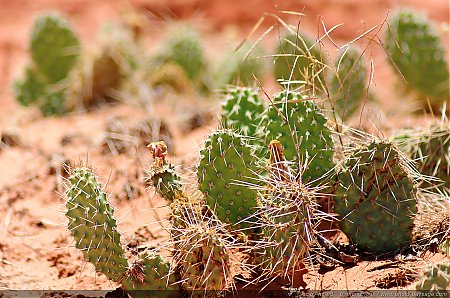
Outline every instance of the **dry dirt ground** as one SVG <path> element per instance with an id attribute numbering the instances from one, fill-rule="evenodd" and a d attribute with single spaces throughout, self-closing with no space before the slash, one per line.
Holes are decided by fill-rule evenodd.
<path id="1" fill-rule="evenodd" d="M 122 154 L 115 154 L 102 142 L 107 124 L 113 116 L 129 122 L 144 118 L 149 114 L 132 105 L 120 104 L 103 107 L 87 114 L 73 114 L 58 118 L 43 118 L 34 111 L 21 108 L 14 100 L 11 88 L 12 81 L 20 72 L 27 56 L 27 41 L 33 18 L 38 12 L 54 9 L 64 13 L 74 23 L 84 42 L 88 43 L 94 38 L 96 29 L 105 21 L 118 19 L 121 12 L 132 7 L 144 11 L 149 20 L 144 30 L 149 34 L 148 47 L 153 48 L 152 35 L 161 36 L 161 19 L 183 18 L 192 20 L 201 28 L 211 52 L 220 52 L 220 45 L 214 44 L 224 34 L 233 34 L 244 38 L 265 12 L 265 19 L 255 36 L 276 23 L 273 12 L 296 23 L 299 17 L 281 13 L 286 10 L 305 12 L 300 25 L 315 34 L 323 19 L 328 28 L 343 23 L 333 34 L 333 38 L 342 45 L 374 26 L 383 22 L 388 10 L 403 5 L 412 6 L 425 12 L 439 24 L 445 43 L 448 48 L 448 26 L 449 6 L 447 0 L 421 1 L 417 0 L 405 1 L 383 0 L 370 1 L 340 0 L 298 1 L 218 0 L 121 1 L 55 0 L 0 0 L 0 133 L 10 133 L 17 138 L 9 142 L 9 146 L 0 149 L 0 289 L 116 289 L 116 285 L 94 271 L 93 266 L 83 261 L 81 254 L 73 248 L 69 233 L 65 227 L 63 187 L 61 183 L 65 174 L 61 161 L 71 165 L 88 163 L 95 168 L 111 197 L 125 242 L 132 246 L 146 242 L 151 247 L 156 246 L 167 238 L 165 217 L 166 209 L 164 201 L 144 185 L 142 171 L 149 166 L 150 155 L 143 145 L 132 146 Z M 173 135 L 174 151 L 172 161 L 183 169 L 191 169 L 195 164 L 196 155 L 204 137 L 216 124 L 217 102 L 179 96 L 174 99 L 156 100 L 155 113 L 162 115 Z M 398 262 L 389 266 L 379 267 L 393 260 L 361 261 L 352 266 L 337 266 L 325 272 L 310 269 L 305 279 L 309 289 L 318 290 L 345 289 L 377 290 L 383 281 L 396 280 L 395 275 L 413 275 L 422 271 L 427 263 L 443 259 L 443 255 L 430 253 L 422 258 Z M 367 48 L 367 55 L 372 58 L 375 66 L 374 87 L 380 102 L 367 111 L 366 126 L 382 133 L 394 128 L 426 121 L 423 117 L 399 117 L 411 109 L 406 103 L 396 101 L 392 89 L 394 82 L 392 72 L 386 63 L 386 57 L 379 46 L 372 44 Z M 262 42 L 272 52 L 275 36 Z M 392 289 L 411 288 L 411 283 L 397 285 L 393 282 Z M 199 126 L 191 124 L 200 117 L 205 121 Z M 269 81 L 266 86 L 270 93 L 275 85 Z M 200 107 L 200 116 L 195 110 Z"/>

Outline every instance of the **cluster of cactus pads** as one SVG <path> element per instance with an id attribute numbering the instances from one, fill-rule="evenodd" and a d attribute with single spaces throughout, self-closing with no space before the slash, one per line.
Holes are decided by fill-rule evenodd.
<path id="1" fill-rule="evenodd" d="M 280 44 L 275 63 L 275 75 L 282 84 L 296 84 L 303 86 L 292 92 L 290 87 L 271 97 L 268 105 L 253 88 L 229 88 L 221 113 L 221 127 L 208 135 L 200 151 L 196 175 L 198 190 L 189 193 L 183 186 L 180 176 L 167 158 L 167 147 L 162 141 L 149 145 L 154 160 L 147 172 L 147 181 L 170 206 L 169 227 L 171 255 L 169 262 L 155 251 L 150 250 L 131 256 L 122 245 L 111 205 L 93 173 L 88 168 L 79 168 L 72 172 L 66 194 L 68 199 L 66 216 L 77 247 L 82 250 L 85 258 L 110 279 L 121 284 L 125 290 L 171 290 L 203 295 L 216 294 L 233 290 L 236 275 L 245 270 L 258 282 L 281 278 L 296 286 L 305 261 L 321 233 L 318 227 L 323 221 L 337 221 L 342 232 L 364 253 L 379 255 L 395 253 L 407 249 L 412 244 L 414 222 L 419 209 L 420 188 L 449 188 L 450 137 L 449 127 L 444 125 L 417 132 L 407 132 L 389 141 L 371 137 L 354 140 L 333 130 L 326 114 L 312 98 L 329 79 L 334 110 L 343 118 L 355 111 L 366 93 L 367 74 L 361 51 L 350 45 L 335 60 L 335 71 L 332 76 L 325 76 L 325 60 L 318 43 L 296 33 L 287 35 Z M 173 69 L 192 81 L 200 81 L 204 69 L 202 48 L 194 32 L 188 29 L 170 38 L 158 62 Z M 417 58 L 414 54 L 396 57 L 398 45 L 386 44 L 393 60 L 411 83 L 420 81 L 418 89 L 433 98 L 446 98 L 440 88 L 446 74 L 439 72 L 439 82 L 424 82 L 416 77 L 422 69 L 412 68 L 407 63 L 432 57 L 442 61 L 439 48 L 433 53 L 419 53 L 425 57 Z M 438 40 L 423 22 L 419 26 L 412 14 L 402 12 L 392 18 L 390 34 L 403 34 L 418 26 L 424 29 L 423 38 L 432 42 Z M 446 289 L 448 285 L 448 267 L 440 265 L 430 271 L 416 287 L 422 289 Z M 398 36 L 389 36 L 388 41 L 396 40 L 408 50 L 415 47 L 411 40 Z M 352 144 L 343 146 L 336 146 L 336 138 L 345 138 Z M 236 76 L 233 71 L 222 81 L 228 83 Z M 333 202 L 327 211 L 321 204 L 324 200 Z M 34 80 L 25 82 L 31 86 L 38 85 Z M 440 62 L 435 66 L 440 71 Z"/>
<path id="2" fill-rule="evenodd" d="M 129 261 L 120 240 L 112 208 L 94 175 L 84 167 L 73 171 L 67 193 L 67 217 L 78 248 L 82 250 L 86 258 L 111 280 L 121 283 L 126 290 L 181 289 L 205 294 L 233 290 L 234 275 L 244 270 L 256 275 L 259 281 L 281 278 L 289 281 L 291 285 L 298 285 L 296 278 L 318 237 L 323 237 L 318 229 L 320 222 L 338 220 L 341 229 L 353 244 L 368 254 L 383 254 L 401 251 L 411 244 L 414 219 L 417 214 L 420 176 L 410 159 L 393 142 L 371 138 L 354 142 L 340 155 L 336 154 L 334 133 L 320 108 L 312 101 L 295 92 L 284 91 L 274 96 L 270 105 L 266 105 L 255 90 L 247 88 L 229 89 L 222 111 L 222 127 L 209 135 L 200 151 L 200 158 L 197 170 L 198 190 L 190 193 L 184 189 L 180 176 L 167 158 L 167 147 L 162 141 L 149 145 L 154 161 L 147 173 L 148 181 L 166 201 L 170 209 L 168 230 L 173 251 L 170 263 L 153 251 L 143 253 Z M 334 209 L 324 211 L 320 201 L 327 197 L 332 198 Z M 246 255 L 245 261 L 235 259 L 238 254 Z"/>
<path id="3" fill-rule="evenodd" d="M 16 81 L 14 85 L 15 92 L 18 102 L 25 106 L 34 105 L 38 107 L 45 116 L 64 113 L 77 107 L 88 107 L 93 105 L 101 99 L 107 98 L 111 89 L 118 87 L 124 72 L 124 64 L 128 63 L 131 65 L 133 61 L 119 62 L 126 54 L 122 45 L 123 41 L 119 39 L 107 40 L 97 49 L 90 51 L 83 51 L 78 37 L 68 22 L 61 15 L 51 12 L 40 16 L 35 20 L 31 35 L 29 47 L 31 60 L 25 68 L 24 78 Z"/>

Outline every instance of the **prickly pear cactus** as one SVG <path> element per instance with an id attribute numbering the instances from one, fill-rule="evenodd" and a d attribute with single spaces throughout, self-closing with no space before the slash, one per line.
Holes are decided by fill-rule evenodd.
<path id="1" fill-rule="evenodd" d="M 30 49 L 32 58 L 39 71 L 45 75 L 49 83 L 55 83 L 67 77 L 69 73 L 76 63 L 80 50 L 80 46 L 78 38 L 73 30 L 65 19 L 54 13 L 41 16 L 35 21 L 31 37 Z"/>
<path id="2" fill-rule="evenodd" d="M 225 102 L 222 106 L 222 111 L 221 120 L 223 127 L 237 130 L 240 133 L 245 136 L 255 137 L 265 109 L 263 102 L 260 99 L 256 91 L 249 88 L 233 88 L 228 91 Z"/>
<path id="3" fill-rule="evenodd" d="M 33 104 L 37 105 L 44 116 L 48 115 L 61 114 L 67 110 L 64 91 L 60 86 L 52 86 L 55 84 L 68 77 L 78 58 L 79 50 L 79 42 L 76 35 L 65 20 L 57 14 L 52 13 L 41 16 L 35 21 L 33 30 L 31 36 L 30 49 L 32 60 L 30 64 L 26 67 L 24 78 L 15 82 L 14 87 L 16 98 L 22 105 L 27 106 Z"/>
<path id="4" fill-rule="evenodd" d="M 332 74 L 329 86 L 330 86 L 331 98 L 334 103 L 334 111 L 343 119 L 344 119 L 351 115 L 358 109 L 365 94 L 367 71 L 365 67 L 364 59 L 360 50 L 354 46 L 348 46 L 337 58 L 334 64 L 336 71 Z"/>
<path id="5" fill-rule="evenodd" d="M 72 233 L 75 240 L 76 247 L 82 251 L 86 259 L 94 265 L 96 269 L 104 274 L 110 279 L 116 282 L 120 282 L 127 270 L 129 264 L 124 254 L 124 249 L 120 242 L 120 234 L 117 230 L 117 224 L 113 214 L 113 208 L 108 201 L 106 195 L 102 190 L 101 186 L 97 181 L 95 176 L 88 168 L 78 168 L 73 171 L 69 179 L 70 184 L 66 192 L 68 200 L 66 204 L 67 209 L 66 216 L 69 220 L 68 227 Z"/>
<path id="6" fill-rule="evenodd" d="M 183 288 L 188 291 L 195 291 L 202 296 L 209 293 L 205 291 L 213 291 L 218 292 L 223 291 L 230 287 L 232 280 L 231 271 L 230 252 L 224 239 L 225 232 L 220 230 L 220 223 L 207 222 L 199 218 L 191 218 L 190 222 L 177 240 L 174 258 L 178 266 L 178 271 L 183 282 Z"/>
<path id="7" fill-rule="evenodd" d="M 419 281 L 416 285 L 416 290 L 421 291 L 446 291 L 450 290 L 450 265 L 443 263 L 439 264 L 435 264 L 429 267 L 427 271 L 421 276 Z"/>
<path id="8" fill-rule="evenodd" d="M 186 194 L 183 189 L 179 175 L 175 170 L 173 165 L 166 159 L 167 153 L 167 145 L 162 141 L 151 143 L 149 146 L 153 160 L 150 170 L 146 172 L 147 182 L 157 189 L 156 190 L 168 203 L 171 211 L 169 217 L 171 227 L 169 231 L 175 246 L 177 248 L 181 236 L 184 234 L 184 230 L 189 227 L 193 218 L 201 218 L 205 215 L 204 198 L 202 194 L 198 191 L 192 194 Z"/>
<path id="9" fill-rule="evenodd" d="M 335 193 L 335 212 L 341 217 L 340 226 L 342 231 L 356 244 L 365 251 L 373 253 L 386 253 L 396 251 L 408 245 L 411 241 L 414 216 L 417 212 L 417 190 L 414 185 L 412 167 L 394 145 L 388 142 L 382 141 L 375 141 L 360 148 L 354 149 L 353 153 L 348 159 L 338 175 Z"/>
<path id="10" fill-rule="evenodd" d="M 186 26 L 182 27 L 181 26 L 172 30 L 161 51 L 157 59 L 161 63 L 174 63 L 180 66 L 184 71 L 186 75 L 190 80 L 195 81 L 199 76 L 205 64 L 204 59 L 203 47 L 197 34 L 193 29 Z"/>
<path id="11" fill-rule="evenodd" d="M 42 76 L 31 67 L 27 67 L 24 80 L 17 80 L 14 85 L 14 89 L 17 101 L 18 100 L 23 106 L 36 105 L 44 116 L 57 115 L 62 114 L 68 110 L 65 104 L 65 94 L 61 91 L 53 92 L 45 83 Z"/>
<path id="12" fill-rule="evenodd" d="M 447 100 L 449 99 L 449 77 L 448 62 L 445 57 L 445 50 L 435 29 L 425 16 L 417 12 L 407 9 L 402 9 L 393 13 L 389 21 L 390 25 L 386 32 L 384 40 L 386 48 L 395 64 L 405 79 L 410 89 L 414 89 L 423 95 L 430 98 L 431 103 L 438 107 Z"/>
<path id="13" fill-rule="evenodd" d="M 305 183 L 311 182 L 322 177 L 328 172 L 334 168 L 333 157 L 333 142 L 331 136 L 332 132 L 327 126 L 327 120 L 313 101 L 304 99 L 299 93 L 284 91 L 273 97 L 274 104 L 268 107 L 261 125 L 264 129 L 265 133 L 266 146 L 273 140 L 277 140 L 284 146 L 284 154 L 286 159 L 293 162 L 298 171 L 298 164 L 301 163 L 302 182 Z"/>
<path id="14" fill-rule="evenodd" d="M 307 85 L 306 90 L 308 90 L 312 93 L 316 93 L 324 82 L 324 74 L 323 73 L 325 57 L 313 39 L 303 34 L 289 33 L 281 40 L 276 50 L 274 65 L 274 74 L 276 79 L 282 82 L 293 81 L 291 84 Z"/>
<path id="15" fill-rule="evenodd" d="M 255 161 L 251 153 L 251 149 L 245 142 L 244 138 L 230 130 L 219 130 L 210 134 L 205 143 L 204 147 L 200 152 L 201 159 L 198 167 L 197 174 L 199 182 L 199 189 L 205 195 L 207 203 L 210 208 L 222 222 L 230 225 L 229 227 L 234 230 L 241 229 L 250 234 L 254 233 L 251 222 L 255 220 L 251 218 L 256 211 L 257 204 L 256 197 L 258 192 L 247 184 L 257 184 L 257 176 L 252 170 Z"/>
<path id="16" fill-rule="evenodd" d="M 69 220 L 68 226 L 75 240 L 75 246 L 82 251 L 86 259 L 94 265 L 96 269 L 115 282 L 122 283 L 124 289 L 128 291 L 139 290 L 181 290 L 174 271 L 167 262 L 150 250 L 140 254 L 136 260 L 130 264 L 125 256 L 125 250 L 120 241 L 121 236 L 117 229 L 117 224 L 113 214 L 113 209 L 95 176 L 89 169 L 83 167 L 73 170 L 66 193 L 68 199 L 66 205 L 67 209 L 66 216 Z M 130 292 L 135 297 L 146 297 L 144 292 Z"/>
<path id="17" fill-rule="evenodd" d="M 307 255 L 312 238 L 314 234 L 315 225 L 314 221 L 318 219 L 316 212 L 318 206 L 317 204 L 314 190 L 299 183 L 291 173 L 283 155 L 282 145 L 277 141 L 272 141 L 269 147 L 271 156 L 270 169 L 270 179 L 268 179 L 268 183 L 270 191 L 265 193 L 261 198 L 264 212 L 262 217 L 263 247 L 258 260 L 265 276 L 277 276 L 285 278 L 290 278 L 297 271 L 301 269 L 303 259 Z"/>
<path id="18" fill-rule="evenodd" d="M 428 128 L 415 129 L 415 130 L 403 133 L 395 137 L 394 140 L 398 143 L 400 148 L 416 162 L 418 170 L 424 175 L 436 177 L 440 180 L 431 179 L 426 179 L 422 184 L 423 188 L 438 186 L 450 187 L 450 126 L 442 125 L 436 125 Z"/>
<path id="19" fill-rule="evenodd" d="M 219 64 L 219 66 L 215 72 L 216 80 L 219 88 L 223 88 L 228 84 L 235 84 L 245 86 L 249 86 L 254 85 L 255 77 L 261 81 L 265 68 L 264 58 L 260 58 L 265 55 L 264 49 L 257 45 L 253 47 L 252 43 L 246 43 L 238 49 L 234 51 L 230 51 L 226 53 Z"/>

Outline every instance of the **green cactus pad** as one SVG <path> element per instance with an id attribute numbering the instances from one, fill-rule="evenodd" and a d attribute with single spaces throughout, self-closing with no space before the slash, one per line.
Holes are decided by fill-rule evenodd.
<path id="1" fill-rule="evenodd" d="M 69 220 L 68 228 L 72 233 L 75 240 L 75 246 L 82 251 L 86 259 L 94 265 L 97 271 L 100 271 L 113 281 L 118 282 L 124 277 L 128 267 L 128 262 L 124 254 L 124 249 L 120 242 L 120 234 L 117 230 L 116 220 L 113 215 L 113 208 L 108 201 L 106 195 L 103 191 L 94 174 L 88 168 L 78 168 L 73 171 L 69 179 L 69 184 L 66 193 L 68 199 L 66 205 L 67 210 L 66 216 Z"/>
<path id="2" fill-rule="evenodd" d="M 386 48 L 395 64 L 403 76 L 410 89 L 414 89 L 430 99 L 434 105 L 439 106 L 450 98 L 449 91 L 450 86 L 448 64 L 445 57 L 445 49 L 440 40 L 439 35 L 425 16 L 408 9 L 402 9 L 393 13 L 389 20 L 389 27 L 386 32 L 384 40 Z"/>
<path id="3" fill-rule="evenodd" d="M 336 72 L 331 75 L 330 87 L 331 97 L 334 103 L 334 108 L 337 114 L 343 119 L 353 114 L 358 109 L 365 94 L 367 71 L 365 67 L 364 59 L 362 56 L 362 52 L 356 46 L 350 46 L 341 53 L 336 60 L 335 63 Z"/>
<path id="4" fill-rule="evenodd" d="M 76 63 L 80 50 L 80 46 L 78 38 L 66 20 L 56 14 L 52 13 L 41 16 L 35 21 L 31 37 L 30 49 L 32 58 L 34 62 L 37 66 L 40 72 L 42 72 L 50 83 L 55 83 L 67 77 L 69 73 Z"/>
<path id="5" fill-rule="evenodd" d="M 192 222 L 188 225 L 180 237 L 176 246 L 177 248 L 174 257 L 178 266 L 180 277 L 183 282 L 183 288 L 188 291 L 198 291 L 199 294 L 205 294 L 205 291 L 224 291 L 229 287 L 232 280 L 231 273 L 230 252 L 223 238 L 223 234 L 218 230 L 219 225 L 212 225 L 207 222 Z"/>
<path id="6" fill-rule="evenodd" d="M 450 265 L 443 263 L 439 264 L 435 264 L 429 267 L 423 274 L 420 278 L 419 282 L 417 282 L 416 287 L 416 291 L 446 291 L 450 290 Z"/>
<path id="7" fill-rule="evenodd" d="M 165 43 L 161 52 L 157 58 L 157 60 L 163 63 L 174 63 L 180 66 L 185 71 L 186 75 L 190 80 L 195 81 L 199 76 L 205 64 L 204 59 L 203 47 L 197 33 L 191 28 L 184 26 L 185 27 L 180 27 L 171 31 L 168 38 Z"/>
<path id="8" fill-rule="evenodd" d="M 164 297 L 179 297 L 181 288 L 174 270 L 171 267 L 170 263 L 166 261 L 160 256 L 151 251 L 147 251 L 140 254 L 138 258 L 131 266 L 127 274 L 127 276 L 122 282 L 123 287 L 127 292 L 128 290 L 133 297 L 148 297 L 153 292 L 139 292 L 142 291 L 159 291 L 152 294 L 159 297 L 162 293 Z"/>
<path id="9" fill-rule="evenodd" d="M 256 211 L 257 203 L 256 201 L 257 191 L 243 184 L 255 184 L 257 176 L 252 170 L 253 165 L 255 161 L 251 153 L 251 148 L 247 145 L 242 137 L 230 130 L 219 130 L 209 135 L 204 147 L 200 152 L 201 158 L 198 168 L 197 175 L 199 182 L 199 189 L 204 193 L 208 205 L 222 222 L 229 224 L 231 229 L 251 228 L 251 216 Z M 254 233 L 252 229 L 246 229 L 245 232 Z"/>
<path id="10" fill-rule="evenodd" d="M 265 108 L 263 103 L 259 98 L 257 92 L 249 88 L 236 88 L 231 90 L 227 93 L 226 100 L 222 107 L 222 111 L 221 120 L 225 128 L 235 129 L 245 136 L 255 137 L 260 122 Z"/>
<path id="11" fill-rule="evenodd" d="M 338 174 L 335 196 L 335 212 L 341 217 L 340 226 L 342 231 L 356 244 L 365 251 L 373 253 L 387 253 L 396 251 L 408 245 L 411 241 L 414 216 L 417 211 L 417 189 L 415 188 L 411 170 L 402 154 L 391 143 L 375 141 L 365 147 L 355 149 L 352 156 L 348 158 L 344 168 Z"/>
<path id="12" fill-rule="evenodd" d="M 321 86 L 324 82 L 324 74 L 323 72 L 325 56 L 319 49 L 319 45 L 315 43 L 313 39 L 303 34 L 289 33 L 281 40 L 276 50 L 274 65 L 274 75 L 277 80 L 286 81 L 292 81 L 303 82 L 302 85 L 307 84 L 307 90 L 312 90 L 314 92 L 321 89 Z"/>
<path id="13" fill-rule="evenodd" d="M 269 107 L 264 117 L 262 126 L 265 130 L 265 135 L 266 145 L 269 145 L 272 140 L 277 140 L 284 146 L 284 154 L 287 160 L 292 161 L 297 164 L 301 162 L 303 170 L 302 178 L 304 183 L 310 182 L 322 177 L 334 167 L 333 158 L 333 142 L 331 136 L 331 131 L 326 124 L 327 120 L 313 101 L 304 99 L 299 93 L 284 91 L 274 97 L 274 104 Z"/>

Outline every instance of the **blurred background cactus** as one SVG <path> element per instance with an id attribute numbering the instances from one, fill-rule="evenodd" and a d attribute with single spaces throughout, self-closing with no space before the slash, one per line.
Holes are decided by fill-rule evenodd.
<path id="1" fill-rule="evenodd" d="M 259 80 L 263 80 L 264 73 L 267 69 L 266 65 L 266 59 L 264 58 L 265 50 L 260 46 L 247 41 L 247 42 L 239 46 L 239 48 L 227 51 L 218 63 L 214 73 L 217 84 L 219 88 L 222 88 L 229 84 L 245 86 L 251 86 L 255 84 L 255 77 Z"/>
<path id="2" fill-rule="evenodd" d="M 24 78 L 15 82 L 16 99 L 25 106 L 32 104 L 36 104 L 44 115 L 60 114 L 66 111 L 64 91 L 62 89 L 63 84 L 61 81 L 68 78 L 71 71 L 76 63 L 80 53 L 80 43 L 76 34 L 66 20 L 61 16 L 55 13 L 50 13 L 39 16 L 35 21 L 31 35 L 29 47 L 31 56 L 31 60 L 26 68 Z"/>
<path id="3" fill-rule="evenodd" d="M 343 49 L 340 54 L 335 60 L 334 64 L 335 70 L 331 75 L 330 84 L 329 83 L 331 102 L 332 100 L 334 110 L 340 118 L 344 120 L 353 114 L 360 106 L 366 94 L 367 72 L 363 55 L 359 48 L 355 46 L 350 46 Z"/>
<path id="4" fill-rule="evenodd" d="M 169 63 L 173 63 L 181 67 L 188 79 L 194 82 L 198 79 L 203 69 L 205 68 L 204 51 L 203 45 L 198 33 L 194 28 L 182 24 L 178 24 L 171 29 L 163 43 L 160 50 L 155 58 L 157 63 L 162 64 Z"/>
<path id="5" fill-rule="evenodd" d="M 309 94 L 314 95 L 323 89 L 325 75 L 326 61 L 325 53 L 322 53 L 320 42 L 319 44 L 311 37 L 303 33 L 296 33 L 291 29 L 292 32 L 287 33 L 278 43 L 274 56 L 274 73 L 275 79 L 284 85 L 290 85 L 294 88 L 300 88 Z"/>
<path id="6" fill-rule="evenodd" d="M 445 292 L 450 289 L 450 268 L 448 264 L 444 263 L 430 265 L 426 272 L 423 273 L 416 285 L 416 290 L 421 291 L 430 291 Z"/>
<path id="7" fill-rule="evenodd" d="M 389 26 L 385 33 L 384 43 L 392 61 L 406 82 L 407 89 L 417 91 L 421 96 L 424 108 L 428 108 L 426 101 L 429 101 L 432 108 L 439 113 L 443 103 L 449 100 L 450 96 L 450 87 L 448 60 L 445 56 L 445 49 L 435 27 L 422 13 L 407 9 L 400 9 L 392 13 L 389 19 Z"/>

